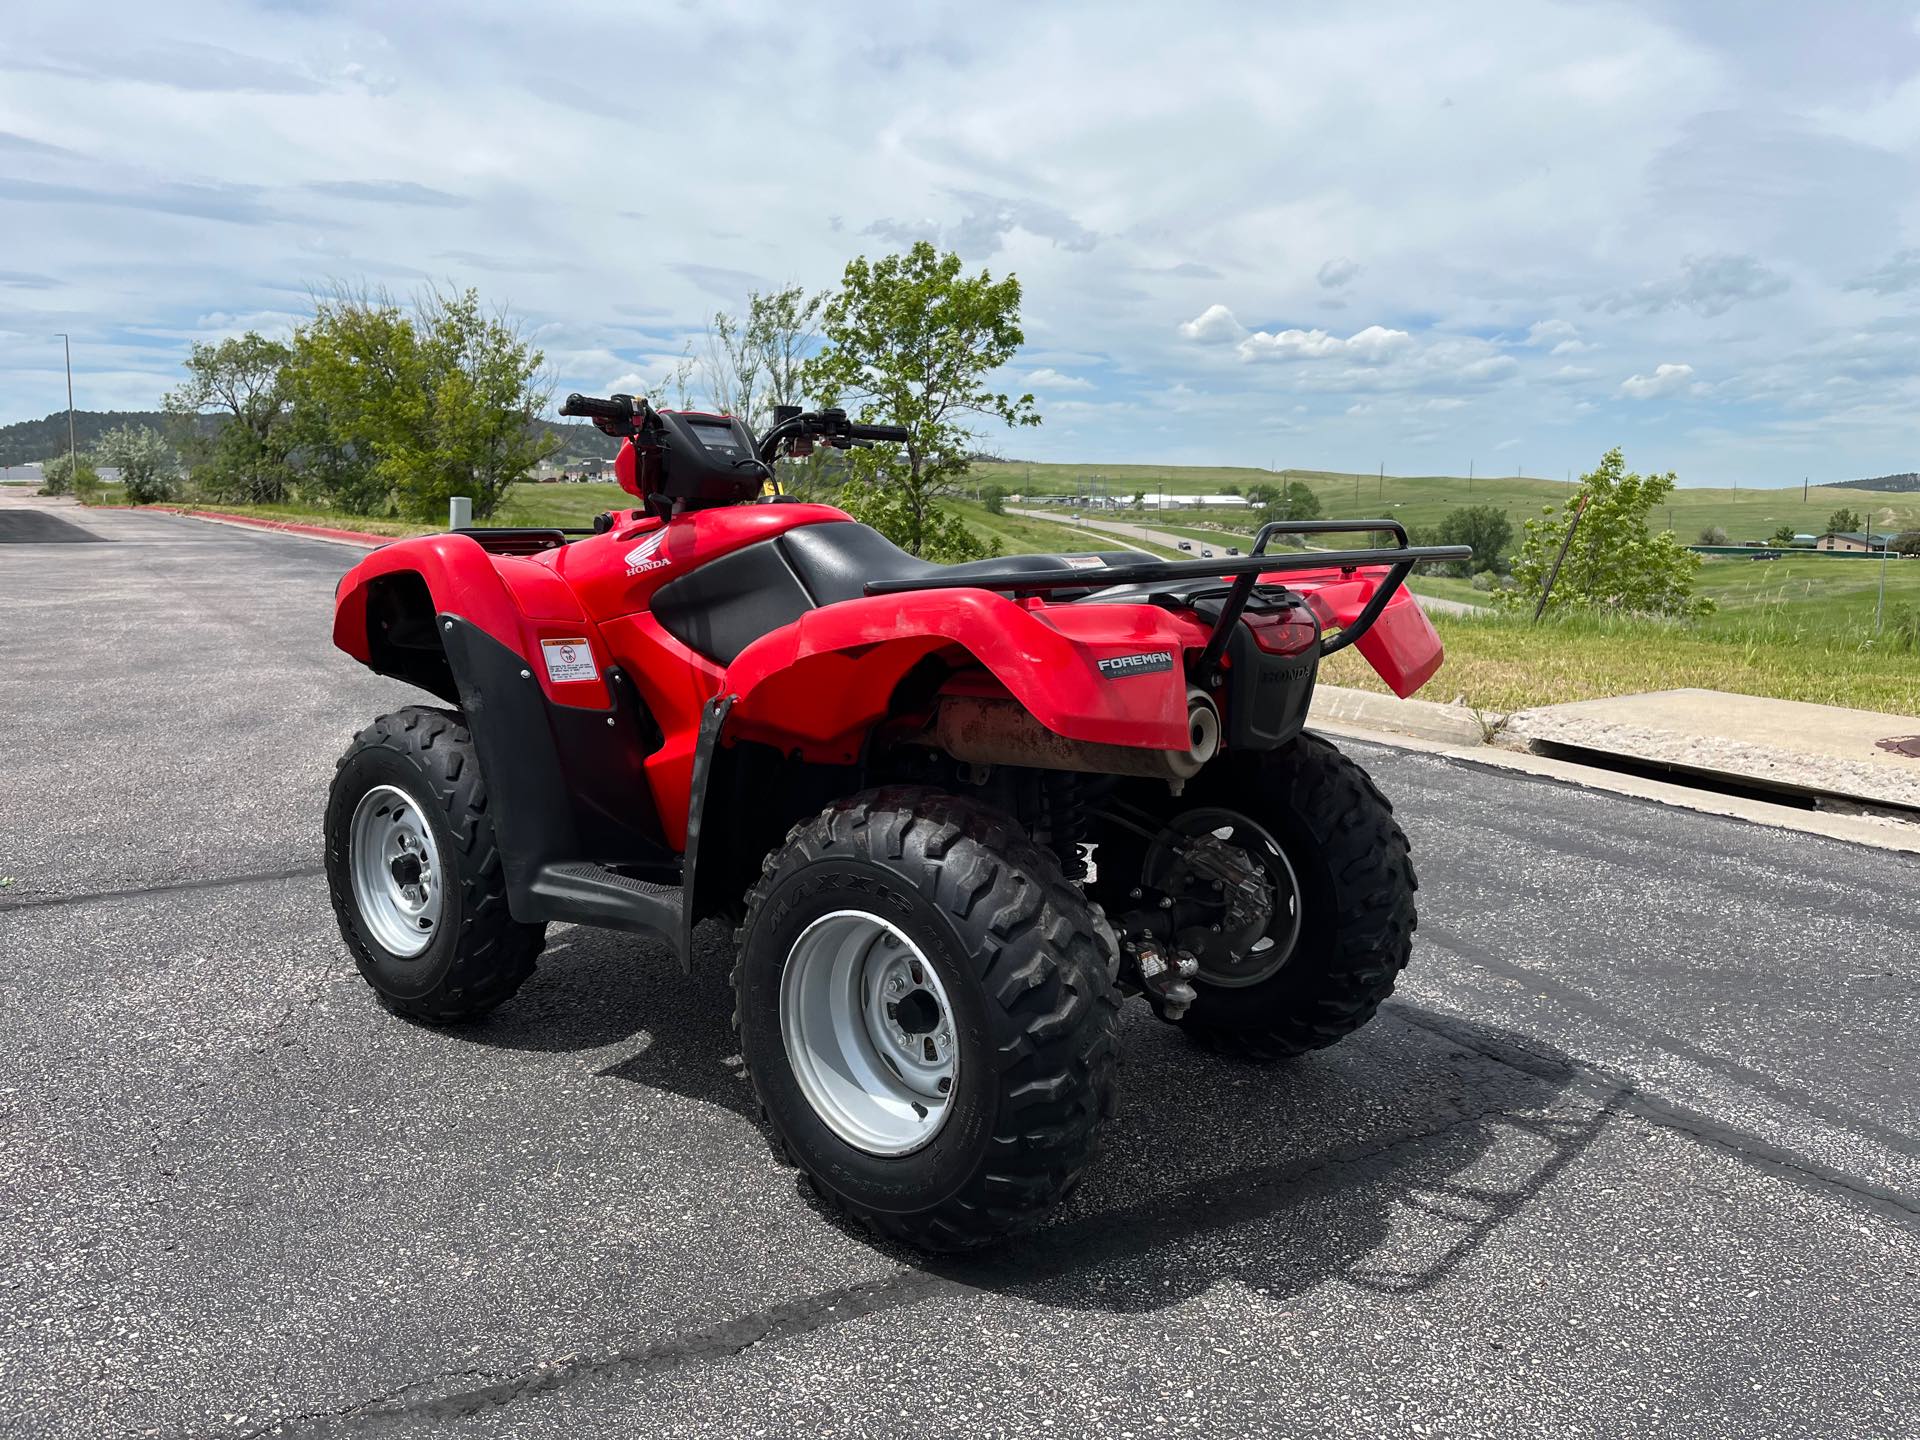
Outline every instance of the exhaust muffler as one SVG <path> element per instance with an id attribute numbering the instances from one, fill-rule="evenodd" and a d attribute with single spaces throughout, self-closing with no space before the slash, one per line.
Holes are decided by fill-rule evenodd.
<path id="1" fill-rule="evenodd" d="M 1156 778 L 1179 782 L 1194 776 L 1219 749 L 1220 721 L 1211 700 L 1198 690 L 1189 690 L 1188 747 L 1183 750 L 1156 750 L 1068 739 L 1044 727 L 1018 700 L 948 695 L 937 706 L 932 729 L 932 741 L 956 759 L 981 765 L 1012 765 L 1043 769 Z"/>

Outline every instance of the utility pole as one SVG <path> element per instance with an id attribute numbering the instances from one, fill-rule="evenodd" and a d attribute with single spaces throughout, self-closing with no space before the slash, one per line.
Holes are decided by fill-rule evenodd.
<path id="1" fill-rule="evenodd" d="M 1378 498 L 1383 504 L 1384 500 L 1384 461 L 1381 461 L 1379 471 L 1379 493 Z"/>
<path id="2" fill-rule="evenodd" d="M 77 491 L 77 450 L 75 438 L 75 420 L 71 368 L 70 336 L 62 332 L 57 332 L 59 337 L 63 339 L 65 359 L 69 420 L 69 484 Z"/>
<path id="3" fill-rule="evenodd" d="M 1808 492 L 1810 477 L 1803 476 L 1803 504 L 1807 503 L 1808 499 Z"/>
<path id="4" fill-rule="evenodd" d="M 1473 479 L 1474 462 L 1470 458 L 1469 471 L 1469 475 L 1468 494 L 1471 494 Z"/>
<path id="5" fill-rule="evenodd" d="M 1875 632 L 1877 636 L 1883 633 L 1885 590 L 1887 565 L 1891 550 L 1891 538 L 1883 542 L 1882 555 L 1882 567 L 1879 579 L 1878 599 L 1876 605 L 1876 621 Z M 1867 537 L 1870 548 L 1874 538 L 1869 519 Z M 1893 512 L 1890 506 L 1886 512 L 1888 525 L 1893 523 Z"/>

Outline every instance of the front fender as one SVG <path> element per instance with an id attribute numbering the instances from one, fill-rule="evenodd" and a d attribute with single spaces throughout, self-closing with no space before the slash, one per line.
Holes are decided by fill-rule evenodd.
<path id="1" fill-rule="evenodd" d="M 522 657 L 551 700 L 566 706 L 607 709 L 611 702 L 603 677 L 612 658 L 570 587 L 548 567 L 522 557 L 491 554 L 468 535 L 438 534 L 398 542 L 373 552 L 344 574 L 337 587 L 333 637 L 335 646 L 371 668 L 380 668 L 369 623 L 368 596 L 382 580 L 411 575 L 423 582 L 435 617 L 461 619 Z M 595 679 L 555 679 L 544 659 L 542 642 L 583 641 L 594 661 Z"/>
<path id="2" fill-rule="evenodd" d="M 801 751 L 814 760 L 853 761 L 868 730 L 886 714 L 893 695 L 910 670 L 927 656 L 958 647 L 980 664 L 1047 728 L 1071 739 L 1152 749 L 1182 749 L 1189 744 L 1184 651 L 1204 645 L 1207 631 L 1198 622 L 1146 605 L 1029 606 L 986 591 L 958 589 L 849 600 L 810 612 L 748 646 L 727 670 L 722 688 L 737 697 L 728 732 Z M 1115 677 L 1101 671 L 1099 660 L 1162 653 L 1170 663 Z"/>

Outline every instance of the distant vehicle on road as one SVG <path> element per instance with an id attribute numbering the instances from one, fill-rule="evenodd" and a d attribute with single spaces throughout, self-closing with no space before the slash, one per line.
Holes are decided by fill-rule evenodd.
<path id="1" fill-rule="evenodd" d="M 1783 558 L 1782 552 L 1775 550 L 1761 550 L 1753 553 L 1746 558 L 1753 560 L 1777 560 Z"/>
<path id="2" fill-rule="evenodd" d="M 1238 547 L 1228 547 L 1226 553 L 1230 556 L 1238 556 L 1242 553 Z"/>
<path id="3" fill-rule="evenodd" d="M 1191 542 L 1186 540 L 1182 540 L 1178 542 L 1178 548 L 1182 551 L 1191 552 L 1193 547 Z"/>
<path id="4" fill-rule="evenodd" d="M 1201 553 L 1203 558 L 1214 558 L 1214 551 L 1210 548 L 1205 548 Z"/>

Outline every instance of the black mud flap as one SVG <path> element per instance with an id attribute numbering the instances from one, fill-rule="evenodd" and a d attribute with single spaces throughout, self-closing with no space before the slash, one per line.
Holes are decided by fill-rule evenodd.
<path id="1" fill-rule="evenodd" d="M 440 636 L 485 778 L 512 914 L 524 923 L 559 921 L 607 926 L 657 936 L 685 954 L 683 889 L 677 857 L 665 847 L 642 763 L 659 741 L 659 731 L 629 681 L 614 668 L 607 673 L 611 709 L 590 709 L 551 702 L 523 656 L 457 615 L 438 615 Z"/>

